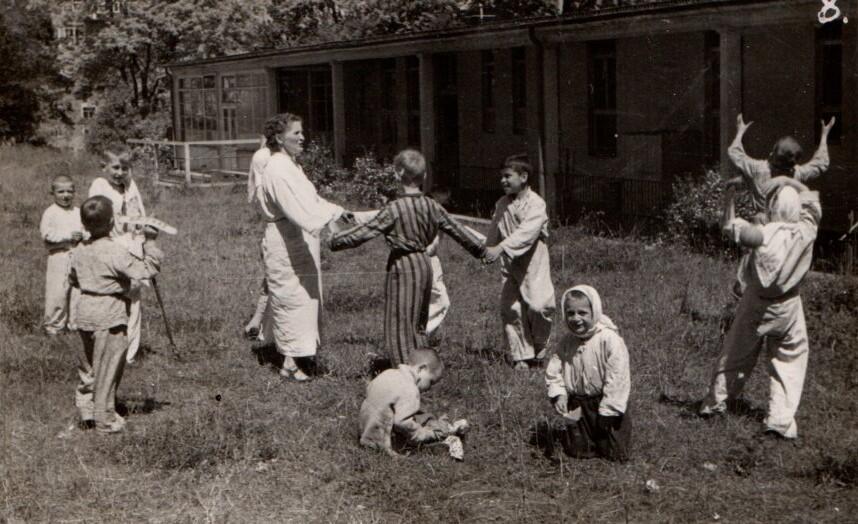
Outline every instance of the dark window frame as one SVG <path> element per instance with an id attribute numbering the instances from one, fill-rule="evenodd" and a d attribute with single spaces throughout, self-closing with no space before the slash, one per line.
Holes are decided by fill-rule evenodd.
<path id="1" fill-rule="evenodd" d="M 588 41 L 588 133 L 589 137 L 588 146 L 590 156 L 598 158 L 616 158 L 618 146 L 617 117 L 617 66 L 616 40 Z"/>
<path id="2" fill-rule="evenodd" d="M 482 131 L 487 134 L 495 134 L 497 126 L 497 119 L 495 103 L 495 90 L 497 82 L 495 54 L 493 50 L 483 50 L 481 53 L 481 115 Z"/>
<path id="3" fill-rule="evenodd" d="M 816 140 L 819 140 L 821 131 L 819 122 L 823 120 L 827 122 L 832 116 L 836 118 L 836 123 L 829 134 L 828 143 L 832 145 L 841 145 L 843 138 L 843 117 L 844 113 L 843 102 L 843 85 L 844 81 L 843 58 L 844 45 L 843 32 L 845 28 L 841 20 L 836 20 L 816 28 L 815 35 L 815 120 L 814 125 Z"/>

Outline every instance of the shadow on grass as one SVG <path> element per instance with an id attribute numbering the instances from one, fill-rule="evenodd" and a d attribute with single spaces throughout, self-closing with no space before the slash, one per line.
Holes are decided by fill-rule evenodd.
<path id="1" fill-rule="evenodd" d="M 171 402 L 165 401 L 159 401 L 150 397 L 130 397 L 116 402 L 116 412 L 121 416 L 145 414 L 149 414 L 163 409 L 163 407 L 171 405 Z"/>
<path id="2" fill-rule="evenodd" d="M 283 366 L 284 356 L 278 353 L 274 344 L 256 344 L 251 347 L 251 350 L 260 366 L 270 365 L 275 368 L 279 369 Z"/>
<path id="3" fill-rule="evenodd" d="M 727 412 L 733 415 L 749 418 L 758 422 L 762 422 L 766 416 L 766 410 L 753 405 L 743 398 L 727 400 Z M 695 418 L 699 416 L 699 412 L 702 405 L 702 400 L 681 399 L 662 393 L 659 399 L 660 403 L 680 409 L 680 416 L 684 418 Z"/>

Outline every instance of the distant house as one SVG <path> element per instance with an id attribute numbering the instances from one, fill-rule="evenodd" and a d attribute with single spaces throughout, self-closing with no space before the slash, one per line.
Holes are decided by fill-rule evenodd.
<path id="1" fill-rule="evenodd" d="M 820 118 L 839 118 L 831 138 L 832 171 L 817 185 L 825 191 L 826 227 L 841 230 L 850 207 L 858 207 L 853 171 L 858 159 L 858 105 L 843 92 L 858 92 L 858 44 L 854 27 L 839 20 L 821 25 L 816 18 L 822 3 L 816 0 L 671 0 L 612 7 L 606 1 L 599 10 L 430 32 L 267 51 L 169 65 L 172 75 L 174 127 L 178 141 L 259 137 L 265 117 L 285 110 L 303 115 L 310 136 L 329 139 L 338 160 L 345 164 L 369 149 L 385 158 L 407 145 L 421 148 L 431 163 L 431 185 L 450 187 L 455 194 L 494 197 L 498 191 L 497 169 L 508 154 L 527 152 L 535 165 L 544 167 L 537 183 L 557 217 L 570 216 L 585 208 L 636 216 L 654 215 L 666 203 L 675 176 L 701 173 L 704 165 L 731 169 L 725 155 L 739 111 L 755 123 L 744 144 L 751 154 L 764 158 L 775 139 L 784 134 L 795 134 L 810 156 L 815 146 Z"/>

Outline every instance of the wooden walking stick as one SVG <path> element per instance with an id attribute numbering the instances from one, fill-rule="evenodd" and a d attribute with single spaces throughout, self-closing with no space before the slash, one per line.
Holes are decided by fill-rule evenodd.
<path id="1" fill-rule="evenodd" d="M 170 343 L 171 349 L 175 358 L 180 361 L 182 360 L 176 344 L 173 337 L 167 315 L 164 307 L 162 298 L 158 287 L 156 278 L 152 276 L 151 281 L 152 285 L 161 313 L 164 324 L 167 337 Z"/>

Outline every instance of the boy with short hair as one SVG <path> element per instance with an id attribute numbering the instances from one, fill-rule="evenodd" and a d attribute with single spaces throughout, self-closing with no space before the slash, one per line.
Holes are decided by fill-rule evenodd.
<path id="1" fill-rule="evenodd" d="M 451 424 L 443 418 L 438 419 L 420 409 L 420 394 L 439 381 L 443 373 L 443 364 L 434 350 L 418 349 L 409 354 L 409 362 L 384 371 L 372 380 L 367 387 L 367 395 L 361 406 L 359 420 L 361 431 L 360 443 L 364 446 L 382 451 L 391 456 L 399 456 L 392 446 L 392 435 L 394 431 L 406 439 L 409 444 L 425 444 L 442 440 L 449 436 L 464 433 L 468 426 L 464 420 Z"/>
<path id="2" fill-rule="evenodd" d="M 80 295 L 73 321 L 81 336 L 83 350 L 79 357 L 79 369 L 80 383 L 76 389 L 75 400 L 82 424 L 94 423 L 99 432 L 112 433 L 122 431 L 126 422 L 115 410 L 115 394 L 122 375 L 128 348 L 127 336 L 129 295 L 140 286 L 142 280 L 154 277 L 158 272 L 163 255 L 156 245 L 147 244 L 144 258 L 136 258 L 126 247 L 109 234 L 114 227 L 114 214 L 111 201 L 105 196 L 95 196 L 86 200 L 81 207 L 81 221 L 91 237 L 72 250 L 70 265 L 70 278 L 73 285 L 79 289 Z"/>
<path id="3" fill-rule="evenodd" d="M 124 218 L 145 217 L 146 213 L 140 192 L 131 176 L 131 154 L 121 146 L 103 151 L 101 163 L 103 176 L 93 180 L 89 190 L 89 197 L 101 195 L 106 197 L 111 201 L 114 214 L 114 225 L 111 234 L 130 251 L 138 257 L 142 257 L 142 246 L 146 234 L 155 235 L 154 231 L 149 232 L 144 228 L 125 223 Z M 128 326 L 128 346 L 127 361 L 132 364 L 140 345 L 141 331 L 140 287 L 131 292 Z"/>
<path id="4" fill-rule="evenodd" d="M 427 250 L 440 231 L 445 232 L 476 258 L 484 254 L 483 244 L 463 226 L 453 219 L 441 205 L 420 191 L 425 174 L 425 159 L 419 151 L 407 149 L 399 153 L 393 162 L 402 185 L 402 195 L 387 204 L 372 220 L 331 236 L 330 247 L 334 251 L 355 247 L 383 233 L 391 251 L 387 264 L 385 312 L 385 340 L 390 364 L 397 365 L 408 361 L 409 354 L 416 349 L 427 346 L 426 330 L 432 285 L 433 272 Z"/>
<path id="5" fill-rule="evenodd" d="M 65 175 L 58 175 L 52 180 L 51 189 L 54 203 L 44 211 L 40 224 L 40 233 L 45 243 L 48 253 L 45 283 L 45 299 L 43 327 L 47 335 L 58 335 L 68 329 L 71 288 L 69 281 L 69 258 L 72 248 L 84 238 L 84 233 L 80 218 L 79 209 L 73 205 L 75 186 L 71 178 Z"/>
<path id="6" fill-rule="evenodd" d="M 500 258 L 502 265 L 501 317 L 512 360 L 516 369 L 528 369 L 530 363 L 537 364 L 543 357 L 551 332 L 555 307 L 554 289 L 551 280 L 548 248 L 546 243 L 548 238 L 548 217 L 545 202 L 529 185 L 532 166 L 518 155 L 506 159 L 501 172 L 501 184 L 506 195 L 498 200 L 488 234 L 485 261 L 491 263 Z"/>

